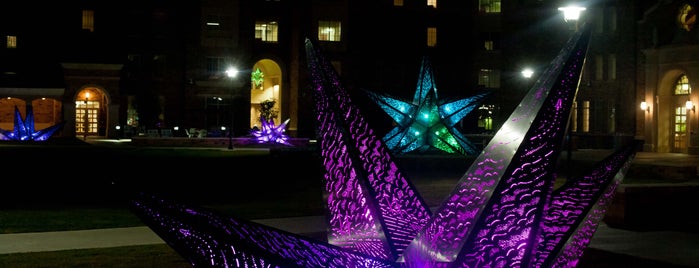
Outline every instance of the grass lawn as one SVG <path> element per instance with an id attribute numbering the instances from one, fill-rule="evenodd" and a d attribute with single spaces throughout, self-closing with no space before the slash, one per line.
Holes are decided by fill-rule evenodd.
<path id="1" fill-rule="evenodd" d="M 62 251 L 27 253 L 5 254 L 0 254 L 0 267 L 27 268 L 38 268 L 42 267 L 51 268 L 67 267 L 116 268 L 152 268 L 156 267 L 179 268 L 192 267 L 192 265 L 166 244 L 121 247 L 94 249 L 68 250 Z"/>
<path id="2" fill-rule="evenodd" d="M 222 213 L 252 219 L 322 214 L 322 199 L 320 179 L 317 172 L 319 164 L 313 151 L 300 149 L 284 151 L 244 150 L 152 148 L 130 147 L 110 147 L 63 143 L 49 146 L 0 144 L 0 153 L 9 157 L 4 161 L 5 167 L 25 167 L 29 164 L 38 167 L 21 171 L 22 175 L 5 180 L 0 195 L 0 233 L 19 233 L 141 226 L 145 225 L 129 208 L 129 195 L 140 192 L 150 192 L 185 202 L 213 209 Z M 0 267 L 192 267 L 167 244 L 98 249 L 8 254 L 0 254 Z"/>

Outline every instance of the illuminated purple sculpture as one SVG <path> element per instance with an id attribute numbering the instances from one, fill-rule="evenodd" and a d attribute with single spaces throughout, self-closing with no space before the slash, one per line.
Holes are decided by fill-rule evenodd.
<path id="1" fill-rule="evenodd" d="M 569 114 L 577 88 L 589 41 L 589 28 L 583 28 L 569 42 L 507 121 L 459 181 L 440 207 L 433 213 L 393 160 L 388 148 L 373 132 L 349 97 L 332 66 L 309 39 L 305 42 L 318 117 L 318 133 L 324 170 L 325 194 L 327 201 L 328 242 L 319 241 L 248 221 L 219 215 L 205 209 L 187 206 L 145 194 L 133 200 L 134 211 L 162 238 L 195 266 L 220 267 L 407 267 L 575 267 L 601 220 L 609 203 L 635 155 L 636 144 L 631 144 L 603 160 L 587 175 L 567 181 L 563 186 L 554 190 L 555 168 L 560 155 Z"/>
<path id="2" fill-rule="evenodd" d="M 19 109 L 15 106 L 14 125 L 14 130 L 11 131 L 0 129 L 0 140 L 27 141 L 43 141 L 47 140 L 58 130 L 64 126 L 64 122 L 52 126 L 35 132 L 33 109 L 31 105 L 26 106 L 27 115 L 25 119 L 22 119 Z"/>
<path id="3" fill-rule="evenodd" d="M 406 102 L 385 94 L 367 91 L 368 96 L 373 100 L 396 122 L 397 126 L 384 136 L 383 140 L 392 152 L 398 156 L 413 151 L 426 152 L 433 148 L 452 154 L 477 155 L 477 148 L 454 126 L 466 117 L 489 93 L 481 93 L 465 99 L 438 99 L 437 90 L 431 65 L 427 57 L 423 57 L 415 93 L 412 102 Z"/>
<path id="4" fill-rule="evenodd" d="M 260 116 L 261 126 L 262 126 L 260 130 L 251 130 L 250 132 L 254 140 L 261 144 L 281 144 L 290 146 L 294 146 L 289 141 L 289 136 L 285 134 L 286 127 L 290 119 L 285 120 L 283 123 L 277 126 L 274 123 L 274 119 L 267 120 L 264 116 Z"/>

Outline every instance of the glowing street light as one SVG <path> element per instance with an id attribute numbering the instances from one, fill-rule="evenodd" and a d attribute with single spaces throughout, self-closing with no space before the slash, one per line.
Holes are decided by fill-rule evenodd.
<path id="1" fill-rule="evenodd" d="M 559 7 L 558 10 L 563 12 L 565 22 L 574 21 L 575 23 L 574 22 L 575 31 L 579 30 L 578 29 L 578 22 L 580 18 L 582 11 L 587 10 L 585 9 L 587 8 L 574 5 L 568 5 L 570 6 L 563 7 Z"/>
<path id="2" fill-rule="evenodd" d="M 579 20 L 581 12 L 587 9 L 586 8 L 573 5 L 568 6 L 564 7 L 559 7 L 558 10 L 563 12 L 565 21 L 575 21 Z"/>
<path id="3" fill-rule="evenodd" d="M 232 139 L 233 135 L 234 116 L 233 109 L 234 87 L 235 86 L 232 82 L 231 95 L 231 103 L 230 107 L 231 123 L 230 128 L 228 132 L 228 136 L 229 140 L 228 145 L 228 149 L 233 149 Z M 232 81 L 236 78 L 238 73 L 238 69 L 234 67 L 231 67 L 226 70 L 226 74 Z"/>

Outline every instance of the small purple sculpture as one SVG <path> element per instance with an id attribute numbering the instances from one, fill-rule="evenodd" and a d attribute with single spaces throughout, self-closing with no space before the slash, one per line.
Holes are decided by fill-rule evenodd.
<path id="1" fill-rule="evenodd" d="M 281 125 L 275 126 L 273 118 L 268 120 L 263 116 L 261 116 L 260 119 L 262 127 L 260 130 L 251 130 L 250 132 L 256 142 L 262 144 L 281 144 L 290 146 L 294 146 L 289 141 L 289 136 L 285 134 L 286 127 L 290 119 L 285 120 Z"/>

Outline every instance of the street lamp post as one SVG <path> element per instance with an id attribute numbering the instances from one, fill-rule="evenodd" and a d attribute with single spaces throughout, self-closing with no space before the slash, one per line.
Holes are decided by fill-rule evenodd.
<path id="1" fill-rule="evenodd" d="M 582 11 L 586 10 L 586 8 L 575 5 L 568 5 L 570 6 L 560 7 L 557 9 L 563 13 L 565 22 L 574 21 L 574 29 L 576 33 L 579 29 L 579 22 Z M 572 156 L 572 151 L 573 147 L 572 145 L 573 141 L 572 136 L 572 127 L 569 125 L 572 123 L 576 123 L 569 119 L 569 123 L 567 133 L 567 155 L 568 173 L 567 179 L 570 180 L 572 176 L 573 171 Z M 572 117 L 572 112 L 576 112 L 571 110 L 571 115 Z"/>
<path id="2" fill-rule="evenodd" d="M 234 96 L 234 90 L 235 84 L 233 83 L 235 79 L 237 76 L 238 72 L 237 68 L 233 67 L 232 67 L 226 70 L 226 72 L 227 76 L 232 79 L 231 80 L 231 94 L 230 92 L 231 100 L 230 111 L 231 119 L 231 123 L 230 128 L 228 132 L 228 139 L 229 137 L 228 145 L 228 149 L 233 149 L 232 136 L 233 138 L 234 120 L 233 104 Z"/>

